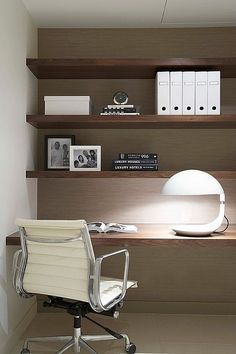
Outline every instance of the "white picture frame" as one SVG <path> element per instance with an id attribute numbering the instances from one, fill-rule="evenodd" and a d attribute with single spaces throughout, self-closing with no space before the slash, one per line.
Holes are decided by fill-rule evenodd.
<path id="1" fill-rule="evenodd" d="M 101 146 L 93 145 L 74 145 L 70 146 L 70 171 L 101 171 Z"/>

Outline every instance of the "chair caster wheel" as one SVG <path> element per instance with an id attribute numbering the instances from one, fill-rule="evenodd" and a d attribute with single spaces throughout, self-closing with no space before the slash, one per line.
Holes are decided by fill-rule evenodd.
<path id="1" fill-rule="evenodd" d="M 126 346 L 126 352 L 130 354 L 135 354 L 136 352 L 136 347 L 134 343 L 130 343 L 130 344 Z"/>
<path id="2" fill-rule="evenodd" d="M 30 350 L 28 349 L 23 349 L 20 354 L 30 354 Z"/>

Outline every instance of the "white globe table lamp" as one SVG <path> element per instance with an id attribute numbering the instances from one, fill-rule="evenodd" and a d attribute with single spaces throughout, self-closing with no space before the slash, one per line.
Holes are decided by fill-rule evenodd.
<path id="1" fill-rule="evenodd" d="M 171 227 L 176 233 L 181 235 L 196 236 L 206 236 L 217 230 L 221 225 L 223 221 L 225 213 L 225 196 L 224 191 L 221 185 L 214 177 L 207 173 L 199 170 L 186 170 L 176 174 L 169 179 L 165 184 L 162 190 L 162 194 L 167 195 L 220 195 L 220 208 L 218 217 L 213 221 L 209 223 L 201 225 L 202 224 L 197 224 L 175 225 Z"/>

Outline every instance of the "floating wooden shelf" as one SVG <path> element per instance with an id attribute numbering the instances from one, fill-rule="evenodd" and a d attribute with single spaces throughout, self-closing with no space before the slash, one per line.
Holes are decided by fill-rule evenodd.
<path id="1" fill-rule="evenodd" d="M 96 59 L 43 59 L 27 59 L 26 64 L 34 75 L 40 79 L 89 79 L 93 78 L 97 79 L 101 78 L 126 79 L 151 79 L 155 77 L 157 71 L 170 70 L 170 71 L 179 70 L 221 70 L 221 77 L 236 77 L 236 58 L 232 58 L 177 58 L 155 59 L 110 59 L 106 58 Z"/>
<path id="2" fill-rule="evenodd" d="M 53 171 L 45 171 L 39 170 L 41 171 L 26 171 L 26 177 L 29 178 L 85 178 L 168 178 L 172 176 L 176 171 L 87 171 Z"/>
<path id="3" fill-rule="evenodd" d="M 153 224 L 137 224 L 138 229 L 138 233 L 133 234 L 117 233 L 114 232 L 105 234 L 95 233 L 91 233 L 92 242 L 94 246 L 121 246 L 125 247 L 130 246 L 170 246 L 168 247 L 177 246 L 202 247 L 236 247 L 236 225 L 230 225 L 228 230 L 222 234 L 214 234 L 208 237 L 196 237 L 176 236 L 169 225 Z M 19 233 L 17 232 L 6 237 L 6 243 L 8 246 L 16 245 L 20 245 L 20 240 Z"/>
<path id="4" fill-rule="evenodd" d="M 175 174 L 178 171 L 87 171 L 53 171 L 49 171 L 39 170 L 37 171 L 26 171 L 26 177 L 29 178 L 66 178 L 66 179 L 70 178 L 74 179 L 79 178 L 168 178 Z M 236 171 L 207 171 L 212 175 L 217 178 L 228 179 L 236 179 Z"/>
<path id="5" fill-rule="evenodd" d="M 46 129 L 78 129 L 76 128 L 85 129 L 152 129 L 156 128 L 163 129 L 171 129 L 210 128 L 214 129 L 227 128 L 236 128 L 236 114 L 226 114 L 224 115 L 208 115 L 204 116 L 198 115 L 183 116 L 177 115 L 170 115 L 166 116 L 156 115 L 124 116 L 116 116 L 112 115 L 108 116 L 92 115 L 27 115 L 26 119 L 28 123 L 37 128 Z"/>

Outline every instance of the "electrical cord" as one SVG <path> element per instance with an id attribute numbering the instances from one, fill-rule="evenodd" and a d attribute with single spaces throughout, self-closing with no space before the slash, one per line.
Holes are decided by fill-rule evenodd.
<path id="1" fill-rule="evenodd" d="M 220 234 L 226 231 L 228 228 L 230 224 L 229 220 L 226 215 L 224 215 L 224 219 L 225 219 L 227 224 L 226 225 L 224 229 L 219 231 L 215 231 L 212 233 L 219 234 Z"/>

